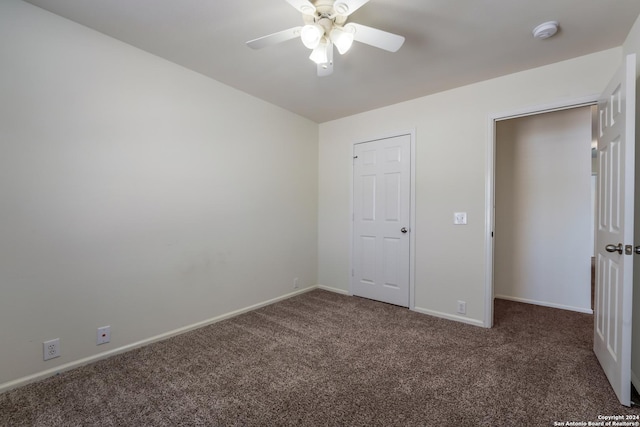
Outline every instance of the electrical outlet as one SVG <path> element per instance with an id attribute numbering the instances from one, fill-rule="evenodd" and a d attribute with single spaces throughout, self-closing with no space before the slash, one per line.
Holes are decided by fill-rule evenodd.
<path id="1" fill-rule="evenodd" d="M 97 345 L 105 344 L 110 342 L 110 336 L 111 332 L 110 329 L 110 325 L 106 326 L 105 326 L 98 328 L 97 333 Z"/>
<path id="2" fill-rule="evenodd" d="M 293 287 L 294 289 L 298 289 L 299 287 L 299 280 L 297 277 L 293 279 Z"/>
<path id="3" fill-rule="evenodd" d="M 467 213 L 465 212 L 458 212 L 454 213 L 454 224 L 457 225 L 466 225 L 467 223 Z"/>
<path id="4" fill-rule="evenodd" d="M 457 303 L 457 312 L 460 314 L 466 314 L 466 303 L 467 302 L 458 300 Z"/>
<path id="5" fill-rule="evenodd" d="M 46 361 L 60 356 L 60 338 L 55 339 L 43 342 L 43 359 Z"/>

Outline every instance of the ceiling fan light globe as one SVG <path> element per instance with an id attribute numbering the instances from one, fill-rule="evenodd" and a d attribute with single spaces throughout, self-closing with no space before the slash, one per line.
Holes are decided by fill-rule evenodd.
<path id="1" fill-rule="evenodd" d="M 320 44 L 321 40 L 324 35 L 324 29 L 322 26 L 315 24 L 310 24 L 304 26 L 301 31 L 300 35 L 303 43 L 306 47 L 310 49 L 314 49 Z"/>
<path id="2" fill-rule="evenodd" d="M 342 1 L 337 1 L 334 5 L 334 11 L 340 15 L 346 16 L 349 15 L 349 9 L 350 11 L 348 4 Z"/>
<path id="3" fill-rule="evenodd" d="M 309 15 L 313 15 L 316 9 L 308 5 L 303 5 L 300 7 L 300 11 L 304 14 Z"/>
<path id="4" fill-rule="evenodd" d="M 336 0 L 333 6 L 334 10 L 338 15 L 347 16 L 353 13 L 365 4 L 371 0 Z"/>
<path id="5" fill-rule="evenodd" d="M 323 64 L 328 62 L 328 43 L 325 41 L 321 41 L 318 45 L 312 52 L 308 59 L 310 59 L 317 64 Z"/>
<path id="6" fill-rule="evenodd" d="M 335 27 L 330 34 L 330 38 L 333 43 L 336 47 L 341 55 L 346 53 L 351 47 L 353 43 L 354 39 L 354 33 L 345 29 L 339 27 Z"/>

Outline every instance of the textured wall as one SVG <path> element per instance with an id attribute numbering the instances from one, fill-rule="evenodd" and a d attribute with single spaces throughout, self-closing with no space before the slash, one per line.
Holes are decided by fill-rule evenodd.
<path id="1" fill-rule="evenodd" d="M 293 292 L 293 277 L 299 277 L 301 287 L 316 285 L 317 233 L 317 124 L 178 66 L 25 3 L 13 0 L 0 2 L 0 200 L 0 342 L 4 343 L 0 363 L 0 384 L 127 345 Z M 42 341 L 60 337 L 63 357 L 42 362 Z M 96 347 L 96 327 L 112 325 L 112 343 Z"/>

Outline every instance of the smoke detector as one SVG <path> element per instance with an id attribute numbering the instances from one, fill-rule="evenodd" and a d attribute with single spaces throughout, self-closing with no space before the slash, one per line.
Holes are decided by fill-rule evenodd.
<path id="1" fill-rule="evenodd" d="M 539 25 L 533 29 L 532 33 L 535 38 L 542 39 L 546 39 L 551 37 L 557 33 L 558 29 L 558 21 L 549 21 Z"/>

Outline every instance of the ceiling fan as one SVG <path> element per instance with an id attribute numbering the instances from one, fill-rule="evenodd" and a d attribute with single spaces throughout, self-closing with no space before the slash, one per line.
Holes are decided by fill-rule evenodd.
<path id="1" fill-rule="evenodd" d="M 317 64 L 318 76 L 327 76 L 333 72 L 333 46 L 335 46 L 340 54 L 347 53 L 354 40 L 363 43 L 392 52 L 398 51 L 404 42 L 404 37 L 374 28 L 351 22 L 347 23 L 348 16 L 370 0 L 317 0 L 313 3 L 307 0 L 285 0 L 303 14 L 304 26 L 299 26 L 278 32 L 246 42 L 248 46 L 254 49 L 259 49 L 299 37 L 307 48 L 312 50 L 309 58 Z"/>

